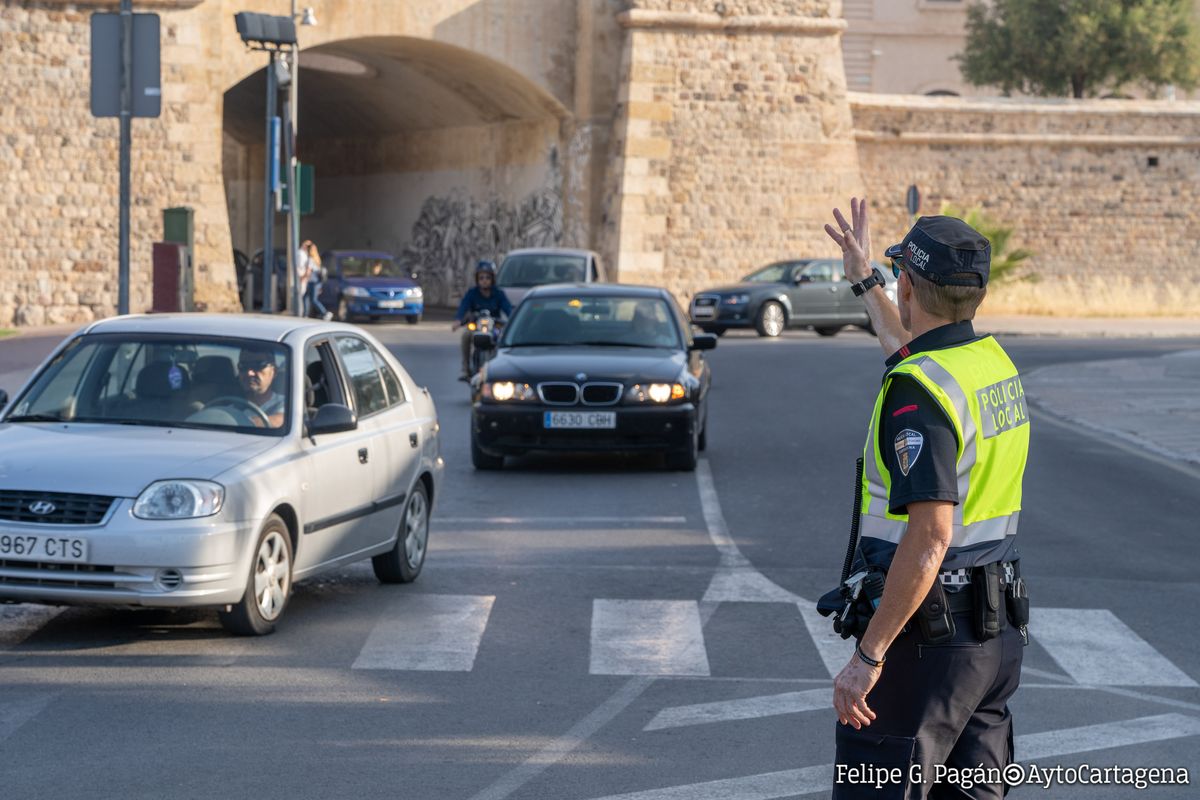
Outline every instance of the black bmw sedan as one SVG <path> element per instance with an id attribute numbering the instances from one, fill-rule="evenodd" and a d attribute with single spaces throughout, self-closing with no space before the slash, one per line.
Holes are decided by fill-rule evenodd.
<path id="1" fill-rule="evenodd" d="M 870 321 L 863 302 L 852 294 L 850 282 L 845 279 L 840 259 L 800 259 L 773 263 L 742 278 L 740 283 L 697 292 L 690 304 L 690 320 L 705 331 L 720 335 L 730 328 L 754 328 L 760 336 L 776 337 L 789 327 L 810 326 L 821 336 L 833 336 L 846 325 L 859 326 L 871 332 Z M 895 281 L 891 269 L 876 263 L 886 280 L 884 292 L 895 303 Z"/>
<path id="2" fill-rule="evenodd" d="M 706 443 L 707 415 L 705 401 L 710 382 L 709 367 L 701 352 L 716 346 L 716 336 L 693 333 L 682 310 L 666 289 L 610 284 L 576 284 L 537 287 L 524 298 L 499 340 L 495 356 L 473 380 L 471 440 L 472 462 L 477 469 L 499 469 L 505 458 L 535 451 L 648 451 L 664 453 L 668 468 L 693 470 Z M 486 336 L 476 343 L 487 347 Z"/>

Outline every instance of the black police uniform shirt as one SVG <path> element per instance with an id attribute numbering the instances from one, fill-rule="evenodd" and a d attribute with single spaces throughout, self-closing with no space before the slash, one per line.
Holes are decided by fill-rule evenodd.
<path id="1" fill-rule="evenodd" d="M 919 382 L 909 376 L 901 375 L 892 380 L 882 408 L 882 423 L 879 427 L 880 448 L 891 477 L 889 509 L 894 514 L 905 514 L 909 503 L 932 500 L 959 503 L 957 476 L 957 437 L 953 426 L 940 405 Z M 886 361 L 889 370 L 909 355 L 964 344 L 978 339 L 969 320 L 938 327 L 916 338 Z"/>

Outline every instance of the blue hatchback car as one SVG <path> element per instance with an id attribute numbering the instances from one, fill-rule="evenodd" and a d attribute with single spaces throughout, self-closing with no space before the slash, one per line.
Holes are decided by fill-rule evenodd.
<path id="1" fill-rule="evenodd" d="M 334 250 L 322 255 L 322 262 L 326 275 L 320 294 L 322 304 L 335 313 L 336 319 L 347 322 L 357 318 L 369 318 L 373 321 L 385 318 L 403 318 L 410 324 L 417 324 L 421 319 L 424 307 L 423 291 L 414 276 L 400 266 L 391 254 L 383 252 L 351 250 Z"/>

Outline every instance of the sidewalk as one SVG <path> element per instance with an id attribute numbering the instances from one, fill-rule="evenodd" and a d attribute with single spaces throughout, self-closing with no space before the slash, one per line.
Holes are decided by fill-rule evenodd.
<path id="1" fill-rule="evenodd" d="M 982 313 L 974 320 L 977 331 L 1003 335 L 1062 337 L 1147 338 L 1171 338 L 1200 337 L 1200 318 L 1155 317 L 1093 318 L 1069 318 L 1015 315 L 987 315 Z"/>
<path id="2" fill-rule="evenodd" d="M 1122 359 L 1042 367 L 1022 377 L 1026 395 L 1037 408 L 1041 408 L 1060 418 L 1121 441 L 1133 444 L 1168 458 L 1200 467 L 1200 350 L 1186 350 L 1151 359 Z"/>

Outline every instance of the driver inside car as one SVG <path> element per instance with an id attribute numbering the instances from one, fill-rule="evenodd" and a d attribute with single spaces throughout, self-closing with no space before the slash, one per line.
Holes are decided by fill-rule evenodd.
<path id="1" fill-rule="evenodd" d="M 272 428 L 279 428 L 284 422 L 285 399 L 283 394 L 274 390 L 273 383 L 276 376 L 276 367 L 274 353 L 267 349 L 246 348 L 241 351 L 238 361 L 238 379 L 245 398 L 262 410 Z M 255 415 L 252 419 L 254 425 L 262 428 L 262 420 Z"/>

